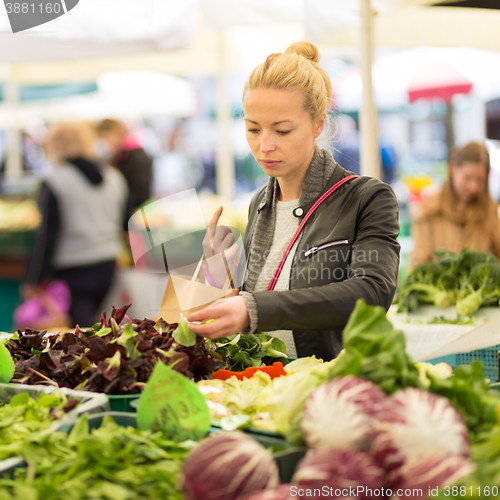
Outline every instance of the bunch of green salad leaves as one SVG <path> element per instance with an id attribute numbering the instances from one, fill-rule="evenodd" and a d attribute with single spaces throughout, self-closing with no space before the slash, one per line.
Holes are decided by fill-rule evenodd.
<path id="1" fill-rule="evenodd" d="M 89 431 L 88 416 L 84 415 L 75 424 L 69 435 L 59 432 L 24 439 L 22 453 L 28 467 L 16 469 L 14 479 L 0 479 L 0 500 L 83 500 L 93 498 L 101 498 L 117 500 L 182 500 L 182 495 L 177 484 L 184 457 L 195 444 L 190 442 L 176 443 L 160 433 L 119 426 L 111 417 L 105 416 L 99 428 Z"/>
<path id="2" fill-rule="evenodd" d="M 63 416 L 65 412 L 69 411 L 77 405 L 78 401 L 74 399 L 68 399 L 64 394 L 42 394 L 36 400 L 31 397 L 25 392 L 13 396 L 8 404 L 0 403 L 0 460 L 4 460 L 11 457 L 20 455 L 23 441 L 25 438 L 49 427 L 54 420 Z"/>
<path id="3" fill-rule="evenodd" d="M 258 367 L 271 364 L 278 359 L 285 364 L 288 362 L 285 344 L 282 340 L 263 333 L 257 333 L 246 336 L 239 334 L 234 335 L 229 338 L 224 337 L 211 340 L 205 339 L 205 348 L 208 355 L 223 361 L 230 370 L 241 372 L 249 367 Z M 182 316 L 177 327 L 173 334 L 174 339 L 181 345 L 188 347 L 194 345 L 199 337 L 189 329 L 189 322 Z"/>

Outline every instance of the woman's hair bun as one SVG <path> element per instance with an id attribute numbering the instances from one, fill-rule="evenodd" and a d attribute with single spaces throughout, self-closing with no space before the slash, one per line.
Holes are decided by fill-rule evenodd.
<path id="1" fill-rule="evenodd" d="M 285 53 L 295 53 L 302 56 L 311 61 L 318 63 L 320 59 L 320 54 L 316 46 L 309 42 L 303 41 L 301 42 L 297 42 L 292 44 L 286 49 Z"/>

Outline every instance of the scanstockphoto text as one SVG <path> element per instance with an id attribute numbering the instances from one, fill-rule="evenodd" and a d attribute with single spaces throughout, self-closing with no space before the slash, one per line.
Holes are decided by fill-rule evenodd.
<path id="1" fill-rule="evenodd" d="M 353 486 L 341 488 L 337 488 L 325 485 L 320 488 L 302 488 L 293 484 L 290 488 L 290 496 L 301 498 L 321 498 L 358 497 L 363 496 L 369 498 L 389 498 L 395 495 L 401 497 L 427 498 L 430 493 L 421 488 L 407 489 L 397 489 L 393 490 L 389 488 L 370 488 L 363 486 Z"/>
<path id="2" fill-rule="evenodd" d="M 407 497 L 416 498 L 430 498 L 439 496 L 441 494 L 447 497 L 459 498 L 460 497 L 464 498 L 473 496 L 478 497 L 498 497 L 499 489 L 497 486 L 472 486 L 468 487 L 464 486 L 448 486 L 420 488 L 397 488 L 393 489 L 381 487 L 377 489 L 360 486 L 344 488 L 336 488 L 328 486 L 324 486 L 320 488 L 300 488 L 299 486 L 291 485 L 290 492 L 291 497 L 308 498 L 319 498 L 358 497 L 362 496 L 370 498 L 389 498 L 394 495 L 401 498 Z"/>

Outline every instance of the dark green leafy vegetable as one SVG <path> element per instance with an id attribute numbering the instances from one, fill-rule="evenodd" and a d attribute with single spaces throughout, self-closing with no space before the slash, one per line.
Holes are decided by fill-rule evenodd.
<path id="1" fill-rule="evenodd" d="M 207 340 L 207 348 L 211 351 L 216 351 L 228 363 L 231 370 L 240 372 L 249 367 L 258 367 L 273 363 L 278 357 L 285 365 L 287 361 L 286 348 L 284 342 L 277 338 L 261 333 L 258 333 L 247 336 L 238 335 L 233 338 L 221 338 L 210 341 Z"/>
<path id="2" fill-rule="evenodd" d="M 174 443 L 163 434 L 119 426 L 111 417 L 105 417 L 100 427 L 89 432 L 87 414 L 77 421 L 69 436 L 63 433 L 51 433 L 25 440 L 22 453 L 29 466 L 25 469 L 16 469 L 15 480 L 6 479 L 0 480 L 0 500 L 83 500 L 90 499 L 135 500 L 161 499 L 182 500 L 182 495 L 176 486 L 184 458 L 193 445 Z"/>
<path id="3" fill-rule="evenodd" d="M 186 376 L 197 381 L 209 377 L 212 372 L 224 367 L 222 360 L 208 354 L 205 348 L 205 338 L 195 336 L 195 343 L 188 347 L 179 344 L 172 335 L 178 324 L 169 324 L 161 319 L 157 322 L 148 319 L 138 320 L 129 318 L 125 314 L 130 305 L 117 310 L 113 309 L 110 319 L 103 313 L 100 322 L 90 329 L 84 330 L 78 328 L 73 332 L 48 336 L 43 332 L 28 330 L 16 334 L 5 344 L 15 360 L 15 372 L 12 382 L 31 384 L 48 384 L 75 389 L 112 394 L 127 394 L 140 393 L 149 378 L 156 363 L 160 361 Z"/>
<path id="4" fill-rule="evenodd" d="M 473 266 L 470 271 L 470 275 L 464 287 L 465 295 L 457 301 L 456 306 L 457 313 L 461 316 L 470 316 L 483 305 L 488 306 L 498 306 L 500 298 L 500 266 L 498 262 L 490 263 L 480 263 Z"/>
<path id="5" fill-rule="evenodd" d="M 400 311 L 412 312 L 421 304 L 431 304 L 435 306 L 445 308 L 455 304 L 458 316 L 471 316 L 480 306 L 498 306 L 500 297 L 500 266 L 495 256 L 488 252 L 471 250 L 471 248 L 465 248 L 458 254 L 446 250 L 436 251 L 437 261 L 423 264 L 414 269 L 401 285 L 398 297 L 398 306 Z"/>
<path id="6" fill-rule="evenodd" d="M 445 308 L 453 304 L 454 301 L 451 289 L 446 287 L 445 284 L 441 278 L 444 273 L 446 268 L 439 262 L 430 262 L 422 264 L 413 270 L 412 272 L 402 284 L 398 300 L 399 308 L 403 311 L 412 311 L 416 309 L 419 303 L 426 303 Z"/>

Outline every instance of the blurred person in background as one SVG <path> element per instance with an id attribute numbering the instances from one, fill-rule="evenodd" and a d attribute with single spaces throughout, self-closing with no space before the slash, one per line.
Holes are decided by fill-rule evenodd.
<path id="1" fill-rule="evenodd" d="M 356 122 L 351 116 L 345 114 L 341 114 L 336 117 L 338 140 L 333 152 L 335 160 L 347 170 L 360 176 L 360 136 Z M 386 141 L 379 141 L 379 148 L 381 167 L 382 181 L 390 185 L 395 179 L 396 159 L 396 154 L 393 146 Z"/>
<path id="2" fill-rule="evenodd" d="M 42 222 L 36 234 L 35 243 L 29 262 L 25 282 L 20 291 L 26 301 L 43 293 L 48 280 L 62 280 L 68 284 L 71 294 L 70 314 L 73 326 L 89 327 L 95 322 L 98 308 L 111 286 L 115 272 L 115 261 L 122 247 L 124 233 L 129 216 L 128 189 L 125 177 L 116 169 L 108 165 L 100 166 L 96 160 L 94 151 L 95 137 L 92 127 L 83 123 L 56 124 L 48 131 L 44 145 L 46 154 L 53 167 L 41 186 L 38 202 L 42 217 Z"/>
<path id="3" fill-rule="evenodd" d="M 350 115 L 341 114 L 336 117 L 337 130 L 339 137 L 334 154 L 335 160 L 345 168 L 345 169 L 358 175 L 360 174 L 360 137 L 355 120 Z"/>
<path id="4" fill-rule="evenodd" d="M 153 172 L 152 166 L 153 162 L 133 135 L 129 131 L 127 127 L 122 121 L 111 119 L 104 119 L 97 125 L 97 131 L 100 139 L 107 150 L 103 152 L 102 156 L 104 157 L 123 174 L 128 184 L 130 195 L 131 210 L 134 212 L 151 197 L 151 187 Z"/>
<path id="5" fill-rule="evenodd" d="M 471 246 L 476 250 L 488 251 L 500 259 L 500 220 L 498 214 L 498 207 L 489 194 L 488 183 L 490 160 L 488 151 L 484 143 L 472 142 L 451 152 L 449 163 L 449 175 L 441 190 L 415 207 L 412 214 L 412 234 L 414 245 L 410 265 L 412 269 L 425 262 L 436 260 L 435 251 L 445 249 L 458 253 L 465 248 Z"/>
<path id="6" fill-rule="evenodd" d="M 198 151 L 197 145 L 189 140 L 189 136 L 184 127 L 185 121 L 179 120 L 171 132 L 168 138 L 165 151 L 156 157 L 154 163 L 154 195 L 159 198 L 180 192 L 188 189 L 201 187 L 204 179 L 204 170 L 202 158 Z"/>

